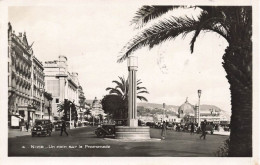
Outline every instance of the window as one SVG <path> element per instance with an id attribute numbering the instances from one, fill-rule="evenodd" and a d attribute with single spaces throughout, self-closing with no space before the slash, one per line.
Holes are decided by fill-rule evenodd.
<path id="1" fill-rule="evenodd" d="M 59 103 L 59 98 L 56 98 L 56 103 Z"/>

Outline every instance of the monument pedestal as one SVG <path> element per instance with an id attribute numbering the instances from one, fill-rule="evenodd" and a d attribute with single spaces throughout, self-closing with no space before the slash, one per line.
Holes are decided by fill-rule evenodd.
<path id="1" fill-rule="evenodd" d="M 131 127 L 138 127 L 138 119 L 129 119 L 128 121 L 128 125 Z"/>
<path id="2" fill-rule="evenodd" d="M 137 127 L 121 126 L 116 126 L 115 129 L 115 138 L 118 139 L 128 139 L 132 140 L 145 139 L 151 139 L 150 136 L 150 128 L 148 127 Z"/>

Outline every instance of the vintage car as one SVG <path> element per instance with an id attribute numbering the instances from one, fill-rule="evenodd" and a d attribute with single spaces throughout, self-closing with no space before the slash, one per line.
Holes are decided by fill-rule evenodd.
<path id="1" fill-rule="evenodd" d="M 53 124 L 55 131 L 60 130 L 62 126 L 62 122 L 63 121 L 59 120 L 53 123 Z"/>
<path id="2" fill-rule="evenodd" d="M 33 127 L 31 132 L 32 136 L 32 137 L 37 136 L 43 135 L 45 136 L 49 135 L 47 136 L 51 136 L 53 126 L 52 125 L 51 121 L 47 119 L 38 119 L 36 120 L 35 121 L 35 125 Z"/>
<path id="3" fill-rule="evenodd" d="M 214 128 L 213 125 L 207 124 L 205 130 L 206 128 L 206 133 L 211 134 L 215 133 L 214 132 Z M 201 129 L 199 127 L 196 131 L 198 134 L 201 133 Z"/>
<path id="4" fill-rule="evenodd" d="M 115 135 L 115 124 L 105 124 L 98 126 L 99 127 L 95 130 L 95 134 L 98 136 L 96 137 L 104 137 L 110 135 Z"/>

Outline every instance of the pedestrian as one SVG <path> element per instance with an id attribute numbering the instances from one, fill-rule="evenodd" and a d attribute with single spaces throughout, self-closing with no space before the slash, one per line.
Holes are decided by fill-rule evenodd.
<path id="1" fill-rule="evenodd" d="M 204 141 L 206 138 L 206 126 L 207 122 L 205 119 L 204 122 L 201 123 L 201 127 L 202 135 L 201 134 L 200 139 L 203 137 Z"/>
<path id="2" fill-rule="evenodd" d="M 78 127 L 77 126 L 76 121 L 74 121 L 74 128 Z"/>
<path id="3" fill-rule="evenodd" d="M 62 136 L 62 133 L 65 132 L 68 137 L 68 134 L 66 130 L 66 123 L 63 119 L 62 123 L 60 136 Z"/>
<path id="4" fill-rule="evenodd" d="M 27 132 L 28 132 L 29 128 L 29 123 L 27 121 L 25 124 Z"/>
<path id="5" fill-rule="evenodd" d="M 195 127 L 194 123 L 191 123 L 190 130 L 190 134 L 193 135 L 194 133 Z"/>
<path id="6" fill-rule="evenodd" d="M 166 122 L 164 121 L 163 120 L 162 129 L 161 135 L 163 140 L 165 139 L 166 135 Z"/>

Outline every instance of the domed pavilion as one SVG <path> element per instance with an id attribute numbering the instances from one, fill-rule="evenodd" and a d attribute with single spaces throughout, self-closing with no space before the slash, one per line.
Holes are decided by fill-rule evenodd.
<path id="1" fill-rule="evenodd" d="M 178 117 L 182 119 L 180 120 L 183 122 L 195 122 L 196 107 L 191 104 L 188 102 L 188 98 L 186 98 L 186 100 L 178 109 Z"/>
<path id="2" fill-rule="evenodd" d="M 98 98 L 96 96 L 92 103 L 92 108 L 90 109 L 91 111 L 92 116 L 98 117 L 99 115 L 106 116 L 106 113 L 105 115 L 103 108 L 102 110 L 102 105 L 100 101 L 101 100 L 96 99 Z"/>

